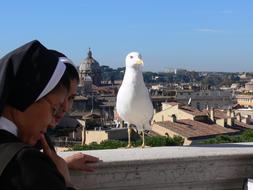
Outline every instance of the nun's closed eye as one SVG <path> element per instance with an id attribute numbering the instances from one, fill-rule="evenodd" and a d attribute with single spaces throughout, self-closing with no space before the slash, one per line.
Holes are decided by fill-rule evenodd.
<path id="1" fill-rule="evenodd" d="M 52 101 L 46 96 L 41 100 L 45 100 L 48 104 L 49 103 L 52 109 L 52 113 L 53 117 L 57 116 L 63 112 L 64 112 L 64 102 L 60 104 L 56 103 L 58 104 L 53 103 L 53 101 Z"/>

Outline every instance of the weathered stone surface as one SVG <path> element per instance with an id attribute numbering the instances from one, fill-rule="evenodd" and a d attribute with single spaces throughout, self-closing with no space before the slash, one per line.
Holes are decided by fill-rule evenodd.
<path id="1" fill-rule="evenodd" d="M 168 147 L 124 149 L 91 151 L 84 151 L 84 153 L 99 157 L 103 162 L 92 165 L 97 168 L 95 173 L 71 172 L 72 179 L 77 188 L 81 190 L 101 189 L 123 189 L 159 189 L 182 190 L 196 189 L 197 190 L 236 190 L 242 189 L 243 180 L 247 177 L 253 177 L 253 144 L 232 144 L 230 145 L 211 146 L 187 147 Z M 66 156 L 75 152 L 62 152 L 61 156 Z"/>

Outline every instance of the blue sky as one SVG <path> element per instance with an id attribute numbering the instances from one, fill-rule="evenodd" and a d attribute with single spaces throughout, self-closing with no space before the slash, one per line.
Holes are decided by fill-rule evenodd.
<path id="1" fill-rule="evenodd" d="M 181 68 L 199 71 L 244 71 L 253 72 L 253 1 L 249 0 L 71 0 L 47 0 L 39 1 L 1 0 L 0 5 L 0 57 L 19 46 L 34 39 L 40 40 L 47 48 L 60 50 L 73 60 L 76 65 L 86 58 L 88 49 L 90 46 L 96 60 L 102 65 L 108 65 L 113 68 L 124 66 L 125 55 L 132 51 L 139 51 L 143 57 L 145 70 L 154 71 L 161 71 L 167 68 Z"/>

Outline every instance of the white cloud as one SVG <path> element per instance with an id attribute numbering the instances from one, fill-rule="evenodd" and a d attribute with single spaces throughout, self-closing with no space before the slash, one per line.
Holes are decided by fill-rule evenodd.
<path id="1" fill-rule="evenodd" d="M 194 29 L 194 31 L 199 32 L 203 32 L 216 33 L 225 32 L 223 30 L 208 28 L 196 28 L 198 29 Z"/>

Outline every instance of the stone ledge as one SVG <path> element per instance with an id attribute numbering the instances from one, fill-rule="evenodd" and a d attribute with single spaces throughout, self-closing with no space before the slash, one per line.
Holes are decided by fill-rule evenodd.
<path id="1" fill-rule="evenodd" d="M 253 144 L 248 144 L 233 144 L 205 146 L 162 147 L 149 148 L 119 149 L 107 150 L 83 151 L 83 153 L 99 157 L 103 162 L 92 165 L 97 168 L 95 173 L 71 172 L 72 179 L 77 188 L 81 190 L 92 189 L 116 189 L 161 189 L 182 190 L 186 189 L 207 190 L 236 190 L 242 189 L 242 184 L 245 177 L 253 177 Z M 73 152 L 63 152 L 59 154 L 63 157 L 74 153 Z"/>

